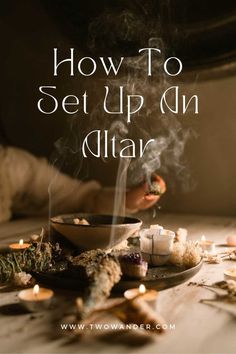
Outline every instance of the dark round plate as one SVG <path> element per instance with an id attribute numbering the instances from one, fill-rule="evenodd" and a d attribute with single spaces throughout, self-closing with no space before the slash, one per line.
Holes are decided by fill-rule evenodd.
<path id="1" fill-rule="evenodd" d="M 155 267 L 149 268 L 146 277 L 141 280 L 123 279 L 113 288 L 113 292 L 122 292 L 128 289 L 138 287 L 140 283 L 144 284 L 146 288 L 150 288 L 158 290 L 158 291 L 173 287 L 185 282 L 191 278 L 198 273 L 202 266 L 203 262 L 202 260 L 199 264 L 187 270 L 180 267 L 173 266 L 169 265 L 160 267 Z M 74 276 L 72 274 L 69 270 L 64 272 L 56 273 L 34 273 L 33 275 L 38 281 L 51 286 L 52 287 L 56 287 L 73 290 L 81 290 L 87 285 Z"/>
<path id="2" fill-rule="evenodd" d="M 185 282 L 191 278 L 198 273 L 202 266 L 203 259 L 199 264 L 189 269 L 185 269 L 181 267 L 173 266 L 169 265 L 149 268 L 146 277 L 141 280 L 125 279 L 124 281 L 123 279 L 114 287 L 114 291 L 124 291 L 128 289 L 139 287 L 140 283 L 144 284 L 146 288 L 150 288 L 158 290 L 158 291 L 173 287 Z"/>

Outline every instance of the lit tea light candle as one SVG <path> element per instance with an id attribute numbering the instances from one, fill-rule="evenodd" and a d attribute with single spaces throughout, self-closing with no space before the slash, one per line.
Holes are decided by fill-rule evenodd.
<path id="1" fill-rule="evenodd" d="M 206 251 L 210 253 L 215 253 L 215 243 L 213 241 L 209 240 L 206 239 L 205 235 L 202 235 L 201 240 L 199 244 L 203 251 Z"/>
<path id="2" fill-rule="evenodd" d="M 30 247 L 32 245 L 29 243 L 24 243 L 24 240 L 22 239 L 20 239 L 18 243 L 14 243 L 9 245 L 10 250 L 14 252 L 21 251 L 26 249 Z"/>
<path id="3" fill-rule="evenodd" d="M 148 304 L 154 308 L 156 308 L 156 305 L 158 293 L 156 290 L 150 289 L 147 290 L 144 284 L 142 284 L 138 287 L 140 288 L 135 288 L 129 289 L 124 292 L 124 297 L 129 300 L 133 299 L 134 298 L 139 295 L 142 295 L 142 299 L 148 303 Z"/>
<path id="4" fill-rule="evenodd" d="M 54 294 L 54 292 L 50 289 L 44 288 L 40 288 L 38 284 L 36 284 L 33 288 L 27 289 L 20 291 L 18 296 L 21 303 L 26 309 L 32 312 L 35 312 L 42 311 L 48 308 L 51 303 L 52 298 Z"/>
<path id="5" fill-rule="evenodd" d="M 224 276 L 225 280 L 235 280 L 236 282 L 236 267 L 232 268 L 229 268 L 224 271 Z"/>

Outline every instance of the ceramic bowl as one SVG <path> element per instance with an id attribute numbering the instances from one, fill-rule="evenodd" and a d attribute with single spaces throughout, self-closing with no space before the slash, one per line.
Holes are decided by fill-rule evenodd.
<path id="1" fill-rule="evenodd" d="M 142 225 L 142 221 L 136 218 L 119 216 L 115 217 L 111 215 L 101 215 L 83 214 L 73 214 L 61 215 L 51 218 L 51 226 L 58 232 L 76 246 L 82 250 L 87 250 L 99 248 L 106 249 L 113 247 L 128 238 L 136 235 Z M 77 218 L 81 219 L 84 218 L 90 223 L 88 225 L 75 224 L 73 220 Z"/>

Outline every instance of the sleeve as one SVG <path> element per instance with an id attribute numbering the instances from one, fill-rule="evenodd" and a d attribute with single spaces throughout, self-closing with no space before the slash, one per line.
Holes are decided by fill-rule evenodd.
<path id="1" fill-rule="evenodd" d="M 82 212 L 103 213 L 107 214 L 113 212 L 113 207 L 115 194 L 115 190 L 111 188 L 102 188 L 98 182 L 94 181 L 84 182 L 80 181 L 60 172 L 48 163 L 46 159 L 38 158 L 23 150 L 11 147 L 1 148 L 0 161 L 1 165 L 0 178 L 0 206 L 0 221 L 8 220 L 11 216 L 11 212 L 26 215 L 46 215 L 50 212 L 51 215 L 82 211 Z"/>
<path id="2" fill-rule="evenodd" d="M 0 145 L 0 222 L 8 221 L 11 217 L 11 213 L 13 194 L 12 188 L 8 175 L 8 166 L 6 166 L 6 150 L 2 147 Z"/>

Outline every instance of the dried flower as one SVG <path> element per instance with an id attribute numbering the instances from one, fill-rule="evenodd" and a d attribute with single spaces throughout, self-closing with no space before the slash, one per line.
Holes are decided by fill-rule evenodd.
<path id="1" fill-rule="evenodd" d="M 76 218 L 74 220 L 73 218 L 73 223 L 77 225 L 89 225 L 89 223 L 86 219 L 82 218 L 83 219 Z"/>
<path id="2" fill-rule="evenodd" d="M 29 274 L 25 272 L 18 272 L 20 273 L 15 273 L 14 276 L 13 281 L 16 286 L 24 287 L 25 286 L 29 285 L 32 279 L 32 276 Z"/>
<path id="3" fill-rule="evenodd" d="M 177 243 L 174 243 L 172 252 L 170 256 L 169 262 L 173 264 L 178 266 L 182 266 L 183 264 L 183 258 L 185 250 L 185 243 L 175 242 Z"/>
<path id="4" fill-rule="evenodd" d="M 236 260 L 236 249 L 233 250 L 232 250 L 225 252 L 225 254 L 221 257 L 223 258 L 227 258 L 231 260 Z"/>
<path id="5" fill-rule="evenodd" d="M 220 284 L 218 282 L 218 287 L 220 287 L 222 289 L 226 290 L 228 293 L 229 298 L 235 298 L 236 301 L 236 281 L 234 280 L 228 280 L 226 281 L 225 281 Z"/>
<path id="6" fill-rule="evenodd" d="M 204 261 L 208 262 L 210 264 L 220 264 L 222 261 L 222 259 L 220 255 L 219 254 L 213 255 L 208 253 L 204 255 Z"/>
<path id="7" fill-rule="evenodd" d="M 201 260 L 201 250 L 198 244 L 192 241 L 188 241 L 184 243 L 182 242 L 176 242 L 174 243 L 172 253 L 169 260 L 172 264 L 179 266 L 185 266 L 186 268 L 190 268 L 197 265 Z"/>
<path id="8" fill-rule="evenodd" d="M 36 242 L 40 240 L 40 235 L 34 234 L 30 236 L 30 239 L 34 242 Z"/>
<path id="9" fill-rule="evenodd" d="M 183 257 L 183 263 L 185 267 L 190 268 L 196 266 L 201 260 L 201 249 L 198 244 L 194 243 L 196 242 L 189 241 L 185 244 L 186 246 L 185 251 Z"/>

